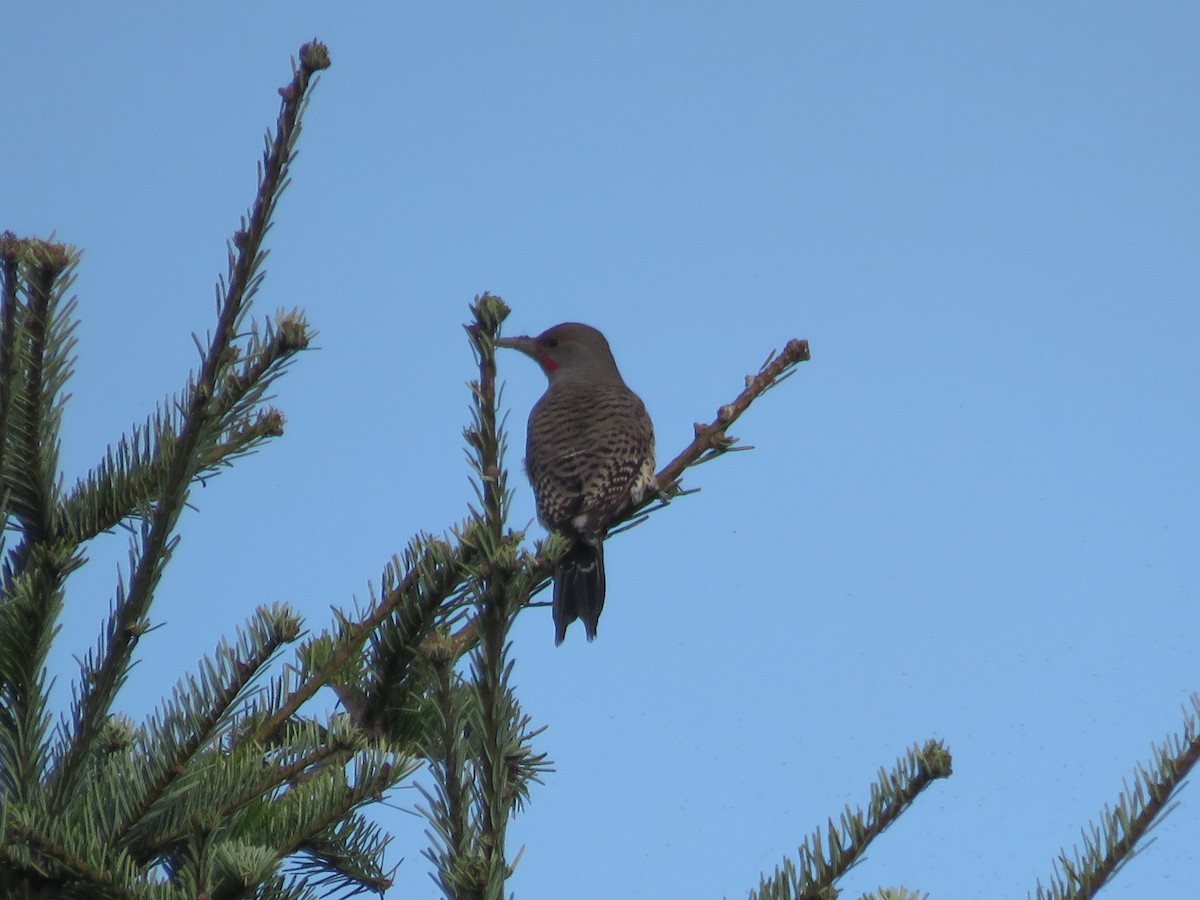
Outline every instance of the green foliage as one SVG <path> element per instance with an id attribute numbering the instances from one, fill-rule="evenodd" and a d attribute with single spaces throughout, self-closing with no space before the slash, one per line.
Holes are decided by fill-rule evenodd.
<path id="1" fill-rule="evenodd" d="M 1119 871 L 1135 854 L 1150 844 L 1144 837 L 1177 806 L 1175 798 L 1188 774 L 1200 758 L 1200 694 L 1193 693 L 1190 698 L 1191 710 L 1185 708 L 1183 733 L 1169 736 L 1162 746 L 1152 745 L 1153 761 L 1149 768 L 1137 765 L 1131 789 L 1127 782 L 1112 808 L 1105 806 L 1100 815 L 1100 825 L 1090 824 L 1082 833 L 1083 847 L 1072 855 L 1061 853 L 1055 862 L 1055 870 L 1046 888 L 1037 883 L 1036 900 L 1069 900 L 1091 897 Z"/>
<path id="2" fill-rule="evenodd" d="M 419 535 L 388 566 L 367 607 L 338 613 L 330 630 L 302 639 L 304 624 L 287 605 L 258 608 L 231 641 L 221 641 L 140 724 L 114 711 L 140 640 L 150 632 L 150 609 L 177 539 L 175 528 L 191 488 L 282 432 L 283 416 L 264 404 L 268 388 L 311 338 L 302 313 L 283 313 L 264 325 L 249 318 L 250 300 L 262 283 L 263 239 L 283 187 L 316 71 L 329 63 L 323 45 L 304 46 L 263 157 L 257 197 L 231 242 L 228 273 L 218 283 L 217 323 L 200 348 L 199 369 L 143 423 L 119 438 L 85 477 L 63 492 L 57 459 L 59 427 L 71 365 L 74 300 L 66 298 L 78 255 L 68 246 L 4 234 L 0 241 L 4 285 L 0 345 L 0 500 L 7 528 L 19 541 L 5 556 L 0 597 L 0 896 L 19 898 L 118 897 L 301 898 L 384 890 L 392 883 L 382 861 L 388 838 L 362 811 L 414 776 L 423 760 L 438 768 L 440 735 L 463 765 L 444 768 L 467 779 L 469 841 L 456 841 L 442 881 L 455 896 L 504 896 L 506 826 L 545 767 L 528 742 L 535 735 L 509 687 L 508 627 L 549 568 L 517 550 L 522 534 L 502 531 L 506 507 L 492 361 L 485 384 L 476 385 L 475 425 L 469 432 L 482 507 L 446 537 Z M 82 564 L 88 541 L 120 524 L 132 533 L 128 568 L 116 586 L 110 614 L 94 646 L 81 660 L 69 712 L 56 726 L 49 706 L 46 666 L 69 575 Z M 490 341 L 507 311 L 501 299 L 484 295 L 477 306 L 476 348 L 491 359 Z M 310 702 L 322 687 L 332 688 L 345 711 L 311 715 Z"/>
<path id="3" fill-rule="evenodd" d="M 951 756 L 941 741 L 929 741 L 923 748 L 914 747 L 898 761 L 890 773 L 880 770 L 877 781 L 870 787 L 870 799 L 867 810 L 845 808 L 837 824 L 830 818 L 825 829 L 817 829 L 802 844 L 797 854 L 799 864 L 785 858 L 770 877 L 763 877 L 757 889 L 750 892 L 750 900 L 792 900 L 796 898 L 836 898 L 834 883 L 860 861 L 869 843 L 887 828 L 934 780 L 949 777 L 951 773 Z"/>
<path id="4" fill-rule="evenodd" d="M 436 866 L 438 883 L 447 897 L 503 900 L 506 880 L 511 870 L 504 847 L 507 824 L 528 799 L 530 784 L 550 768 L 544 755 L 534 752 L 531 741 L 541 730 L 533 730 L 510 686 L 509 627 L 530 596 L 532 584 L 519 567 L 517 545 L 522 536 L 504 529 L 509 498 L 503 461 L 504 435 L 498 424 L 493 341 L 509 309 L 496 297 L 484 293 L 473 304 L 474 324 L 467 327 L 480 365 L 480 379 L 471 385 L 474 400 L 472 425 L 466 432 L 481 510 L 473 519 L 475 526 L 463 531 L 461 545 L 478 553 L 482 561 L 470 566 L 466 594 L 474 609 L 474 646 L 470 653 L 469 679 L 453 669 L 458 651 L 453 641 L 442 640 L 429 655 L 437 717 L 430 720 L 421 745 L 435 780 L 434 788 L 424 788 L 425 812 L 430 821 L 432 846 L 425 854 Z"/>
<path id="5" fill-rule="evenodd" d="M 301 637 L 302 621 L 285 605 L 257 609 L 232 641 L 222 641 L 141 724 L 113 712 L 141 639 L 149 632 L 149 611 L 176 540 L 175 528 L 191 487 L 282 432 L 282 415 L 263 404 L 267 390 L 311 337 L 301 313 L 282 313 L 265 325 L 248 319 L 249 302 L 261 283 L 262 241 L 286 178 L 303 112 L 318 69 L 329 63 L 322 47 L 304 47 L 261 164 L 258 195 L 231 245 L 228 274 L 219 283 L 216 325 L 201 350 L 198 370 L 143 423 L 121 438 L 70 491 L 63 491 L 58 466 L 59 430 L 71 370 L 75 303 L 67 295 L 79 254 L 66 245 L 4 234 L 0 239 L 3 280 L 0 319 L 0 502 L 10 538 L 0 581 L 0 894 L 6 897 L 316 897 L 318 887 L 337 891 L 382 890 L 390 883 L 382 864 L 387 838 L 359 812 L 416 769 L 414 757 L 340 715 L 319 720 L 298 714 L 289 669 L 276 666 L 281 653 Z M 69 713 L 55 725 L 49 708 L 46 660 L 57 628 L 68 576 L 82 564 L 88 542 L 119 524 L 131 528 L 129 568 L 117 586 L 107 621 L 94 647 L 82 658 Z"/>

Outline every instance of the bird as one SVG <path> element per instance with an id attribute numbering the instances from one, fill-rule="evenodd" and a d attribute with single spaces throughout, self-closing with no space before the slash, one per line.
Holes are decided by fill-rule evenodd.
<path id="1" fill-rule="evenodd" d="M 653 425 L 642 400 L 624 383 L 606 338 L 598 329 L 575 321 L 556 325 L 536 337 L 522 336 L 496 339 L 496 346 L 518 350 L 536 361 L 549 380 L 547 390 L 532 408 L 528 423 L 525 466 L 535 497 L 538 520 L 550 531 L 564 535 L 571 543 L 556 567 L 553 579 L 553 615 L 556 645 L 563 643 L 568 625 L 582 618 L 588 642 L 594 640 L 606 593 L 603 544 L 609 528 L 620 514 L 656 489 Z"/>

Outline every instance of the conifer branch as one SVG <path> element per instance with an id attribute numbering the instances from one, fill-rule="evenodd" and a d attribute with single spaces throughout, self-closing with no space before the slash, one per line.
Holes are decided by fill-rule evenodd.
<path id="1" fill-rule="evenodd" d="M 200 660 L 200 680 L 189 674 L 173 689 L 171 697 L 147 723 L 135 765 L 142 770 L 136 779 L 129 779 L 129 771 L 122 775 L 140 787 L 112 831 L 111 841 L 144 843 L 149 835 L 128 837 L 132 829 L 144 830 L 154 820 L 150 813 L 168 791 L 186 775 L 193 760 L 203 748 L 212 744 L 220 731 L 229 721 L 235 706 L 282 646 L 295 640 L 299 634 L 300 620 L 289 607 L 258 609 L 232 648 L 224 639 L 220 642 L 213 657 Z"/>
<path id="2" fill-rule="evenodd" d="M 384 745 L 367 746 L 355 740 L 351 730 L 334 737 L 333 746 L 354 746 L 357 751 L 349 762 L 354 776 L 348 776 L 345 764 L 319 765 L 311 776 L 293 780 L 289 788 L 271 799 L 269 817 L 250 804 L 255 795 L 246 791 L 243 814 L 232 809 L 221 818 L 248 818 L 253 824 L 255 845 L 269 849 L 275 863 L 301 852 L 313 857 L 314 864 L 297 863 L 297 868 L 321 871 L 326 882 L 332 881 L 352 890 L 370 889 L 383 892 L 391 883 L 379 864 L 387 842 L 376 827 L 350 814 L 353 810 L 380 796 L 397 781 L 412 774 L 413 766 L 396 766 Z M 236 885 L 224 884 L 214 887 L 214 894 Z M 324 751 L 318 747 L 311 756 Z"/>
<path id="3" fill-rule="evenodd" d="M 921 748 L 914 746 L 896 765 L 890 773 L 880 770 L 877 781 L 871 786 L 868 810 L 846 808 L 836 824 L 831 818 L 825 830 L 817 829 L 802 843 L 797 854 L 798 863 L 786 857 L 770 877 L 763 876 L 757 889 L 750 891 L 750 900 L 814 900 L 835 896 L 834 883 L 859 861 L 871 841 L 890 825 L 936 779 L 951 775 L 951 755 L 941 742 L 930 740 Z"/>
<path id="4" fill-rule="evenodd" d="M 47 759 L 45 739 L 48 726 L 45 665 L 62 603 L 65 577 L 82 562 L 74 547 L 62 539 L 57 494 L 58 433 L 63 401 L 62 388 L 71 371 L 72 303 L 64 298 L 78 254 L 66 245 L 37 240 L 21 240 L 8 231 L 0 239 L 0 268 L 4 281 L 0 296 L 0 374 L 0 418 L 3 422 L 0 450 L 0 503 L 4 508 L 6 529 L 14 518 L 22 541 L 5 559 L 0 584 L 0 785 L 10 797 L 30 802 L 45 768 Z"/>
<path id="5" fill-rule="evenodd" d="M 434 785 L 432 789 L 418 786 L 427 803 L 423 811 L 437 835 L 427 833 L 431 845 L 423 853 L 437 868 L 437 880 L 446 897 L 457 897 L 469 888 L 457 874 L 464 869 L 473 835 L 469 814 L 469 800 L 462 747 L 465 730 L 463 703 L 466 689 L 461 689 L 453 669 L 455 658 L 448 653 L 428 653 L 433 672 L 433 705 L 439 716 L 429 727 L 429 735 L 423 747 Z"/>
<path id="6" fill-rule="evenodd" d="M 176 800 L 159 815 L 149 815 L 139 826 L 137 847 L 141 858 L 149 858 L 169 847 L 187 839 L 194 833 L 197 821 L 231 822 L 240 816 L 246 816 L 274 792 L 289 784 L 304 781 L 309 774 L 315 776 L 346 762 L 355 745 L 346 735 L 321 735 L 321 740 L 313 740 L 307 750 L 293 749 L 287 758 L 275 760 L 264 749 L 249 742 L 241 744 L 230 753 L 208 750 L 203 757 L 198 757 L 175 788 Z M 326 766 L 332 761 L 338 764 Z"/>
<path id="7" fill-rule="evenodd" d="M 531 729 L 511 689 L 508 632 L 514 616 L 527 599 L 530 583 L 518 562 L 519 535 L 505 532 L 508 498 L 503 462 L 504 437 L 498 421 L 493 341 L 508 310 L 500 298 L 483 293 L 472 306 L 474 322 L 467 327 L 480 370 L 480 378 L 471 384 L 473 404 L 472 425 L 465 432 L 482 512 L 476 513 L 474 539 L 459 546 L 478 552 L 479 562 L 466 567 L 468 591 L 473 598 L 478 641 L 472 648 L 469 683 L 462 681 L 453 669 L 465 646 L 444 631 L 432 632 L 420 648 L 432 674 L 435 718 L 427 721 L 423 745 L 434 781 L 433 788 L 420 787 L 427 804 L 421 809 L 432 824 L 425 856 L 437 867 L 436 879 L 447 898 L 502 898 L 510 867 L 505 856 L 507 825 L 527 797 L 529 785 L 548 769 L 544 755 L 534 753 L 529 742 L 540 731 Z"/>
<path id="8" fill-rule="evenodd" d="M 456 590 L 462 579 L 461 557 L 457 560 L 445 541 L 418 535 L 405 553 L 406 572 L 393 587 L 385 591 L 371 610 L 355 621 L 343 620 L 338 634 L 325 640 L 320 653 L 314 655 L 315 665 L 306 666 L 299 683 L 255 731 L 254 740 L 267 743 L 324 685 L 334 687 L 354 720 L 369 731 L 382 726 L 381 711 L 372 701 L 380 696 L 378 689 L 367 694 L 347 684 L 346 672 L 375 632 L 396 616 L 402 631 L 412 630 L 412 643 L 402 642 L 410 655 L 426 630 L 432 627 L 434 616 L 444 600 Z M 389 578 L 401 569 L 392 565 L 384 575 Z M 318 645 L 318 639 L 308 645 L 309 650 Z M 464 535 L 474 530 L 467 524 Z"/>
<path id="9" fill-rule="evenodd" d="M 334 890 L 342 889 L 345 896 L 367 890 L 382 894 L 392 886 L 391 872 L 385 872 L 382 866 L 383 853 L 390 840 L 377 825 L 370 823 L 357 813 L 346 813 L 342 819 L 297 846 L 295 852 L 308 857 L 308 861 L 300 860 L 293 867 L 298 871 L 308 873 L 314 887 L 332 886 Z M 358 793 L 348 797 L 357 806 L 362 804 L 367 798 Z M 322 896 L 333 896 L 327 892 Z"/>
<path id="10" fill-rule="evenodd" d="M 460 687 L 452 666 L 457 658 L 440 635 L 431 635 L 431 643 L 425 650 L 435 674 L 435 705 L 439 718 L 429 722 L 423 742 L 435 782 L 434 790 L 422 790 L 428 804 L 424 811 L 436 834 L 425 854 L 437 867 L 437 880 L 448 898 L 501 898 L 507 873 L 504 845 L 507 817 L 502 798 L 506 773 L 497 761 L 503 754 L 502 696 L 507 692 L 504 659 L 508 621 L 506 571 L 512 568 L 495 563 L 506 546 L 503 530 L 507 499 L 500 459 L 504 440 L 497 427 L 493 338 L 508 310 L 501 300 L 486 294 L 477 297 L 472 307 L 474 323 L 466 327 L 479 365 L 480 378 L 472 384 L 472 426 L 464 431 L 470 451 L 469 461 L 479 480 L 475 486 L 483 511 L 473 514 L 480 557 L 479 571 L 471 571 L 467 583 L 481 625 L 481 640 L 472 660 L 473 681 Z"/>
<path id="11" fill-rule="evenodd" d="M 911 891 L 903 887 L 886 887 L 862 896 L 859 900 L 929 900 L 929 893 L 917 891 Z"/>
<path id="12" fill-rule="evenodd" d="M 353 893 L 364 888 L 381 891 L 390 885 L 379 864 L 386 842 L 377 829 L 349 813 L 379 795 L 401 777 L 411 774 L 411 768 L 395 768 L 387 759 L 386 748 L 359 746 L 359 755 L 339 759 L 336 764 L 323 764 L 318 760 L 357 742 L 347 732 L 328 740 L 313 740 L 315 750 L 284 768 L 317 765 L 309 777 L 291 779 L 291 785 L 279 792 L 278 769 L 250 745 L 237 752 L 240 772 L 253 776 L 255 767 L 267 773 L 273 788 L 266 781 L 208 784 L 202 789 L 213 795 L 233 786 L 240 792 L 224 809 L 200 809 L 183 818 L 181 831 L 156 861 L 170 871 L 183 895 L 237 898 L 258 894 L 255 886 L 279 883 L 278 869 L 286 861 L 297 870 L 322 873 L 321 881 L 338 884 Z M 312 857 L 307 861 L 293 858 L 299 853 Z M 216 768 L 213 774 L 224 777 L 227 770 Z M 353 778 L 346 774 L 346 764 L 353 766 Z"/>
<path id="13" fill-rule="evenodd" d="M 260 611 L 233 647 L 222 643 L 141 728 L 110 710 L 128 672 L 135 644 L 151 627 L 147 617 L 157 582 L 175 544 L 175 524 L 193 483 L 282 431 L 282 415 L 262 406 L 268 386 L 310 338 L 300 313 L 282 313 L 262 330 L 244 327 L 249 301 L 261 283 L 262 242 L 286 176 L 315 71 L 329 65 L 325 48 L 316 42 L 303 46 L 259 170 L 259 194 L 230 245 L 228 273 L 218 283 L 218 314 L 194 377 L 62 499 L 56 459 L 62 385 L 69 374 L 71 304 L 60 301 L 69 280 L 64 269 L 37 282 L 30 243 L 0 235 L 0 329 L 0 502 L 19 524 L 26 541 L 4 564 L 0 624 L 0 886 L 48 896 L 225 897 L 310 897 L 313 881 L 347 891 L 386 889 L 390 882 L 380 865 L 387 837 L 354 812 L 412 774 L 416 763 L 391 743 L 370 740 L 344 716 L 328 725 L 285 715 L 260 744 L 256 728 L 292 699 L 289 668 L 256 696 L 252 687 L 283 644 L 299 636 L 300 622 L 287 610 Z M 61 609 L 61 584 L 83 542 L 123 521 L 136 528 L 126 582 L 120 583 L 104 634 L 85 660 L 70 725 L 63 725 L 56 747 L 47 742 L 44 653 Z M 297 864 L 306 876 L 288 883 L 278 869 Z"/>
<path id="14" fill-rule="evenodd" d="M 307 96 L 317 69 L 329 65 L 323 46 L 314 44 L 303 46 L 291 85 L 282 90 L 283 101 L 274 139 L 269 139 L 259 169 L 258 193 L 248 218 L 244 217 L 229 252 L 229 274 L 219 285 L 218 321 L 197 376 L 184 397 L 182 424 L 174 455 L 142 533 L 141 545 L 133 562 L 128 591 L 118 597 L 94 665 L 88 667 L 76 706 L 74 733 L 68 750 L 60 759 L 51 784 L 57 810 L 62 808 L 75 790 L 91 748 L 130 665 L 133 648 L 145 629 L 146 615 L 163 568 L 172 551 L 174 525 L 186 501 L 190 484 L 203 464 L 202 451 L 219 437 L 219 411 L 213 407 L 223 377 L 236 361 L 235 343 L 239 325 L 261 280 L 262 245 L 276 201 L 286 184 L 286 177 Z"/>
<path id="15" fill-rule="evenodd" d="M 145 515 L 159 500 L 181 445 L 182 424 L 175 410 L 184 406 L 183 400 L 167 402 L 142 426 L 136 426 L 130 435 L 122 438 L 86 476 L 79 480 L 64 500 L 64 518 L 70 539 L 80 543 L 109 530 L 125 520 Z M 255 323 L 244 351 L 232 346 L 241 362 L 225 375 L 209 411 L 216 425 L 210 430 L 221 435 L 200 448 L 199 468 L 194 478 L 203 479 L 239 457 L 254 451 L 263 441 L 283 434 L 283 415 L 276 410 L 259 408 L 271 383 L 284 372 L 295 356 L 309 345 L 312 335 L 300 311 L 279 312 L 261 336 Z"/>
<path id="16" fill-rule="evenodd" d="M 0 796 L 7 795 L 20 803 L 33 800 L 47 764 L 46 736 L 48 729 L 46 666 L 56 623 L 61 612 L 65 578 L 81 562 L 78 556 L 69 554 L 63 545 L 34 545 L 24 570 L 13 575 L 5 565 L 5 584 L 0 610 L 0 716 Z"/>
<path id="17" fill-rule="evenodd" d="M 33 545 L 53 540 L 59 512 L 56 503 L 58 431 L 62 399 L 58 392 L 70 372 L 71 332 L 74 326 L 68 318 L 72 304 L 62 299 L 71 281 L 71 271 L 79 255 L 63 244 L 34 240 L 25 242 L 18 267 L 24 287 L 25 303 L 17 303 L 15 328 L 19 341 L 14 349 L 16 367 L 8 418 L 15 453 L 5 474 L 5 486 L 11 493 L 12 510 L 21 524 L 24 540 L 12 560 L 19 568 Z"/>
<path id="18" fill-rule="evenodd" d="M 8 831 L 13 841 L 6 845 L 0 844 L 0 856 L 16 868 L 42 870 L 50 866 L 59 871 L 65 871 L 73 881 L 81 881 L 90 887 L 100 896 L 114 900 L 141 900 L 142 894 L 131 891 L 113 875 L 112 868 L 128 870 L 128 866 L 115 866 L 113 860 L 109 859 L 93 862 L 81 856 L 71 848 L 53 840 L 35 829 L 17 826 Z M 63 879 L 46 877 L 47 887 L 62 887 Z"/>
<path id="19" fill-rule="evenodd" d="M 20 240 L 12 231 L 6 231 L 0 237 L 0 319 L 0 503 L 3 507 L 5 524 L 8 520 L 10 471 L 9 452 L 10 415 L 19 366 L 17 352 L 17 323 L 19 287 L 19 263 L 25 242 Z"/>
<path id="20" fill-rule="evenodd" d="M 511 702 L 506 675 L 506 644 L 510 615 L 508 607 L 508 577 L 512 565 L 489 565 L 489 577 L 481 581 L 477 594 L 477 615 L 481 623 L 480 642 L 473 661 L 473 686 L 477 696 L 478 736 L 474 743 L 480 755 L 474 765 L 480 776 L 478 799 L 481 828 L 479 843 L 487 885 L 480 896 L 502 900 L 507 873 L 505 838 L 508 817 L 509 771 L 504 759 L 509 749 L 507 707 Z M 472 462 L 480 481 L 485 532 L 493 551 L 486 556 L 489 563 L 504 549 L 503 532 L 507 501 L 501 458 L 503 437 L 497 428 L 494 341 L 509 310 L 503 301 L 486 293 L 477 298 L 472 308 L 475 321 L 468 329 L 479 364 L 480 380 L 472 385 L 474 426 L 465 433 L 474 454 Z"/>
<path id="21" fill-rule="evenodd" d="M 734 400 L 718 409 L 716 418 L 709 424 L 694 424 L 695 437 L 692 442 L 656 475 L 660 494 L 670 496 L 678 492 L 679 479 L 687 468 L 709 460 L 732 450 L 737 439 L 727 436 L 727 430 L 750 406 L 760 396 L 792 375 L 798 363 L 811 359 L 807 340 L 790 339 L 781 353 L 772 352 L 755 375 L 746 377 L 745 387 Z M 631 518 L 640 510 L 654 503 L 654 497 L 649 497 L 637 508 L 631 511 L 627 518 Z"/>
<path id="22" fill-rule="evenodd" d="M 469 563 L 479 554 L 473 535 L 480 527 L 477 522 L 467 521 L 451 530 L 451 536 L 457 538 L 457 545 L 438 539 L 428 546 L 447 576 L 434 592 L 413 591 L 394 607 L 393 611 L 367 638 L 368 647 L 361 673 L 351 683 L 335 686 L 344 704 L 370 733 L 387 733 L 398 739 L 411 741 L 424 731 L 421 723 L 430 677 L 423 660 L 434 658 L 427 645 L 441 643 L 443 630 L 452 626 L 462 614 L 466 577 L 465 570 L 452 568 Z M 401 580 L 400 571 L 429 563 L 421 558 L 426 551 L 410 547 L 403 560 L 394 560 L 384 573 L 385 598 L 392 591 L 387 586 Z M 409 715 L 396 715 L 403 710 Z"/>
<path id="23" fill-rule="evenodd" d="M 1190 696 L 1191 711 L 1185 708 L 1183 733 L 1168 736 L 1162 746 L 1151 744 L 1153 763 L 1149 769 L 1139 764 L 1134 772 L 1132 790 L 1127 781 L 1113 808 L 1106 806 L 1100 816 L 1100 825 L 1091 824 L 1082 834 L 1083 850 L 1076 848 L 1072 857 L 1060 852 L 1047 888 L 1037 883 L 1036 900 L 1082 900 L 1093 897 L 1133 856 L 1147 845 L 1138 846 L 1152 829 L 1176 807 L 1174 799 L 1188 775 L 1200 759 L 1200 694 L 1194 693 Z"/>
<path id="24" fill-rule="evenodd" d="M 274 843 L 284 857 L 310 844 L 313 837 L 342 821 L 352 811 L 367 801 L 380 795 L 393 779 L 392 767 L 386 760 L 386 753 L 380 753 L 375 761 L 360 753 L 353 760 L 355 778 L 349 779 L 343 766 L 322 766 L 315 778 L 297 780 L 280 797 L 282 815 L 271 821 L 271 829 L 277 836 Z M 401 770 L 411 772 L 411 768 Z"/>

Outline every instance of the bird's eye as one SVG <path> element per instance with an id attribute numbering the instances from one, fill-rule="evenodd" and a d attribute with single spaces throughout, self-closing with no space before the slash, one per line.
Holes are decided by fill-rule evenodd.
<path id="1" fill-rule="evenodd" d="M 558 339 L 554 338 L 546 338 L 544 341 L 545 345 L 550 348 L 556 348 L 559 343 Z"/>

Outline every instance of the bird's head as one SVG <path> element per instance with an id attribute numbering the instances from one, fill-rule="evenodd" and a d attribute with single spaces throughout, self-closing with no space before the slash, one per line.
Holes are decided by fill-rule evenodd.
<path id="1" fill-rule="evenodd" d="M 497 339 L 496 346 L 519 350 L 539 363 L 552 385 L 571 380 L 581 380 L 593 383 L 623 383 L 607 341 L 599 330 L 581 323 L 561 323 L 535 337 L 521 336 Z"/>

